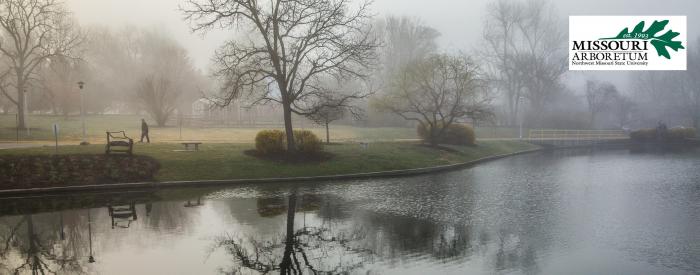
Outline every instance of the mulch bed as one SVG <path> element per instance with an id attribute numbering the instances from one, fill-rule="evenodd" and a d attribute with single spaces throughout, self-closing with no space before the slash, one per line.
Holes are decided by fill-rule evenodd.
<path id="1" fill-rule="evenodd" d="M 318 163 L 330 160 L 336 155 L 328 152 L 322 152 L 315 154 L 307 155 L 309 154 L 287 154 L 265 155 L 261 154 L 256 150 L 253 149 L 244 151 L 246 155 L 260 159 L 279 162 L 296 163 Z"/>
<path id="2" fill-rule="evenodd" d="M 142 156 L 110 155 L 82 155 L 34 156 L 0 156 L 0 190 L 52 187 L 119 183 L 152 181 L 160 166 L 156 160 L 150 157 Z"/>

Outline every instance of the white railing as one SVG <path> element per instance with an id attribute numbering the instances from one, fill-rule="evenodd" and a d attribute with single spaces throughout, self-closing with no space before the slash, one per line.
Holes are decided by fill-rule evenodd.
<path id="1" fill-rule="evenodd" d="M 601 140 L 624 139 L 628 139 L 628 134 L 622 130 L 552 130 L 534 129 L 529 131 L 529 139 L 534 140 Z"/>

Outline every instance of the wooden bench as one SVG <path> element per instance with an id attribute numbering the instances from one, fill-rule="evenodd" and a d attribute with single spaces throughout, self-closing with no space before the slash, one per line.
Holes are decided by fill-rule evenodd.
<path id="1" fill-rule="evenodd" d="M 182 142 L 181 144 L 185 146 L 185 151 L 198 151 L 198 146 L 202 144 L 201 142 Z M 190 150 L 190 145 L 192 145 L 194 146 L 194 150 Z"/>
<path id="2" fill-rule="evenodd" d="M 106 146 L 105 153 L 108 154 L 115 152 L 127 153 L 128 155 L 132 155 L 133 149 L 133 140 L 126 135 L 124 131 L 120 131 L 116 132 L 106 132 L 107 142 Z M 117 149 L 122 148 L 124 149 Z"/>

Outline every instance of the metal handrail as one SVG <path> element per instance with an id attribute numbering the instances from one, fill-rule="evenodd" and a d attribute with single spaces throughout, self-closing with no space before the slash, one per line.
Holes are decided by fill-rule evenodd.
<path id="1" fill-rule="evenodd" d="M 529 139 L 549 139 L 556 140 L 554 139 L 579 140 L 591 140 L 614 139 L 625 139 L 629 137 L 626 132 L 622 130 L 558 130 L 536 129 L 529 130 Z"/>

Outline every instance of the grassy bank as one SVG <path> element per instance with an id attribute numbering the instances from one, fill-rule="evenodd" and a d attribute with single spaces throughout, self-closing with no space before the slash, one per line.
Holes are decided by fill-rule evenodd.
<path id="1" fill-rule="evenodd" d="M 285 163 L 260 159 L 246 155 L 244 151 L 254 148 L 252 144 L 203 144 L 198 152 L 176 152 L 183 148 L 178 144 L 159 143 L 153 144 L 136 144 L 134 154 L 152 157 L 160 163 L 160 169 L 155 178 L 160 181 L 235 179 L 309 176 L 360 173 L 437 166 L 464 162 L 488 156 L 510 153 L 537 148 L 535 145 L 514 141 L 484 141 L 473 147 L 452 146 L 450 151 L 430 148 L 411 142 L 387 142 L 371 143 L 367 149 L 362 149 L 356 144 L 342 144 L 326 146 L 326 151 L 335 155 L 332 159 L 318 163 Z M 33 148 L 0 150 L 0 158 L 19 155 L 54 155 L 53 147 Z M 92 145 L 88 146 L 61 146 L 58 154 L 103 154 L 104 145 Z"/>
<path id="2" fill-rule="evenodd" d="M 266 128 L 275 128 L 272 124 L 264 127 L 238 127 L 214 124 L 206 126 L 186 125 L 181 129 L 172 124 L 165 127 L 157 127 L 151 123 L 150 137 L 153 141 L 162 142 L 176 142 L 180 140 L 197 140 L 221 143 L 248 143 L 252 141 L 259 130 Z M 57 123 L 60 128 L 59 143 L 76 143 L 81 140 L 82 132 L 81 122 L 79 116 L 69 116 L 31 115 L 28 119 L 31 130 L 31 137 L 25 130 L 19 131 L 19 140 L 24 141 L 53 141 L 52 124 Z M 351 141 L 389 141 L 405 139 L 416 139 L 416 129 L 403 127 L 357 127 L 342 125 L 331 125 L 331 139 L 336 142 Z M 105 143 L 105 130 L 116 131 L 125 130 L 129 136 L 135 139 L 140 138 L 140 116 L 130 115 L 88 115 L 86 119 L 87 134 L 90 143 Z M 14 142 L 17 138 L 15 115 L 0 115 L 0 142 Z M 517 137 L 517 128 L 504 128 L 476 127 L 477 138 L 512 138 Z M 314 124 L 298 122 L 294 124 L 296 129 L 307 129 L 315 132 L 317 136 L 325 138 L 325 129 Z"/>

